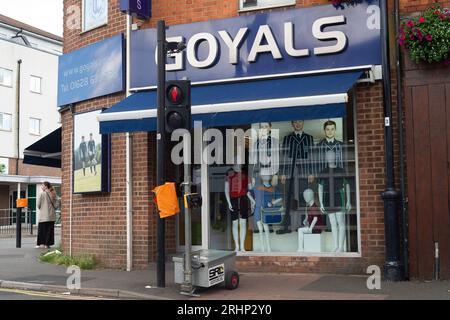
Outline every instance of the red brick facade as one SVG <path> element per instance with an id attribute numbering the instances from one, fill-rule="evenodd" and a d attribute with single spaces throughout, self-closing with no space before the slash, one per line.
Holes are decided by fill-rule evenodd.
<path id="1" fill-rule="evenodd" d="M 384 259 L 384 210 L 380 194 L 385 188 L 384 140 L 382 86 L 379 81 L 375 84 L 359 84 L 356 89 L 357 113 L 356 125 L 358 149 L 360 194 L 361 257 L 299 257 L 287 256 L 275 257 L 248 256 L 237 258 L 239 270 L 292 272 L 352 273 L 365 273 L 367 266 L 374 264 L 382 266 Z M 110 193 L 99 195 L 70 195 L 72 148 L 72 135 L 73 121 L 72 114 L 68 108 L 62 114 L 62 190 L 63 248 L 68 251 L 70 244 L 70 208 L 72 208 L 72 253 L 94 253 L 104 266 L 115 268 L 126 268 L 125 162 L 125 134 L 112 134 L 112 177 Z M 150 200 L 151 190 L 154 186 L 156 165 L 156 142 L 154 133 L 133 133 L 132 137 L 133 191 L 133 268 L 144 268 L 156 258 L 156 215 L 154 206 Z M 152 19 L 147 23 L 137 22 L 142 28 L 155 27 L 157 20 L 164 19 L 168 25 L 180 24 L 238 16 L 238 1 L 198 0 L 153 0 L 152 5 Z M 108 25 L 85 33 L 67 28 L 64 31 L 64 52 L 68 52 L 125 31 L 126 19 L 118 10 L 118 1 L 109 0 Z M 117 94 L 77 103 L 71 112 L 80 112 L 108 107 L 124 99 L 124 94 Z M 434 1 L 412 0 L 402 0 L 401 5 L 402 14 L 408 14 L 422 9 Z M 173 253 L 176 247 L 175 238 L 175 219 L 167 219 L 166 224 L 166 247 L 168 253 Z M 298 0 L 296 7 L 304 7 L 327 4 L 328 0 Z M 65 0 L 64 5 L 66 25 L 69 6 L 77 5 L 81 8 L 81 0 Z M 267 10 L 289 10 L 293 6 Z M 396 120 L 394 119 L 394 136 L 396 136 Z M 398 148 L 396 154 L 396 164 L 398 169 Z M 450 5 L 450 1 L 444 1 L 442 5 Z M 249 16 L 255 12 L 242 13 Z M 397 94 L 393 83 L 393 93 Z M 390 7 L 394 1 L 389 1 Z"/>

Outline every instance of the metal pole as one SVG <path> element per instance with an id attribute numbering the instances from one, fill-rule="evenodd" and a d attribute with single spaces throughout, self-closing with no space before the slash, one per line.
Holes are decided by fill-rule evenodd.
<path id="1" fill-rule="evenodd" d="M 20 58 L 17 62 L 17 68 L 16 89 L 16 105 L 17 117 L 16 121 L 17 133 L 17 150 L 16 167 L 15 174 L 19 176 L 19 170 L 20 148 L 20 100 L 21 78 L 21 67 L 22 61 Z"/>
<path id="2" fill-rule="evenodd" d="M 16 206 L 16 248 L 21 248 L 21 218 L 22 212 L 21 208 L 17 207 L 17 204 Z M 19 182 L 18 184 L 17 199 L 20 199 L 20 195 L 21 185 Z"/>
<path id="3" fill-rule="evenodd" d="M 165 106 L 165 74 L 166 52 L 165 20 L 160 20 L 157 24 L 158 63 L 157 102 L 158 100 L 157 117 L 157 180 L 157 186 L 164 184 L 165 180 L 165 129 L 165 121 L 164 116 Z M 165 287 L 165 222 L 158 214 L 157 223 L 157 287 Z"/>
<path id="4" fill-rule="evenodd" d="M 132 163 L 131 159 L 132 155 L 132 143 L 131 136 L 128 131 L 126 134 L 126 207 L 127 241 L 127 271 L 131 271 L 132 267 L 132 253 L 133 249 L 132 244 L 132 237 L 133 239 L 132 229 Z M 126 97 L 130 96 L 131 74 L 131 66 L 130 62 L 131 56 L 131 33 L 132 17 L 129 13 L 127 16 L 126 43 Z"/>
<path id="5" fill-rule="evenodd" d="M 184 267 L 184 283 L 182 287 L 182 291 L 186 293 L 192 293 L 193 289 L 192 284 L 192 278 L 191 255 L 191 209 L 185 207 L 185 244 Z M 187 162 L 185 162 L 184 167 L 184 194 L 186 195 L 191 193 L 191 184 L 190 164 Z M 187 148 L 191 148 L 190 144 Z"/>
<path id="6" fill-rule="evenodd" d="M 388 15 L 387 0 L 381 0 L 381 41 L 382 59 L 383 81 L 383 93 L 385 124 L 385 156 L 386 178 L 386 189 L 381 195 L 384 202 L 385 240 L 385 262 L 384 269 L 385 279 L 391 281 L 400 281 L 404 279 L 403 272 L 399 257 L 399 241 L 398 212 L 397 208 L 400 197 L 400 193 L 394 189 L 394 170 L 393 147 L 392 113 L 391 96 L 391 85 L 389 51 L 389 42 Z"/>

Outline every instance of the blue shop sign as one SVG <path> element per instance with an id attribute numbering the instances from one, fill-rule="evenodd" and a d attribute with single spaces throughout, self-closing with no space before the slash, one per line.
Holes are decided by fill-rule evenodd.
<path id="1" fill-rule="evenodd" d="M 124 39 L 123 34 L 118 35 L 84 47 L 59 57 L 58 78 L 58 107 L 77 102 L 114 93 L 119 92 L 124 90 Z"/>
<path id="2" fill-rule="evenodd" d="M 129 14 L 135 14 L 139 17 L 137 18 L 147 19 L 151 17 L 151 0 L 120 0 L 120 11 Z"/>
<path id="3" fill-rule="evenodd" d="M 330 5 L 290 10 L 265 14 L 261 14 L 189 24 L 170 26 L 167 32 L 168 41 L 186 42 L 186 50 L 167 59 L 167 80 L 187 77 L 195 83 L 265 77 L 269 76 L 295 74 L 316 70 L 334 69 L 381 64 L 380 41 L 380 9 L 378 0 L 366 0 L 353 6 L 347 6 L 343 9 Z M 156 29 L 135 30 L 132 35 L 131 54 L 131 72 L 132 76 L 131 87 L 135 89 L 154 87 L 157 81 L 156 48 Z"/>

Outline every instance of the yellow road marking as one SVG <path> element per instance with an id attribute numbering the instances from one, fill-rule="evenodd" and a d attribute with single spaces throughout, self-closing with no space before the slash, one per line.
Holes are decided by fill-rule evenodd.
<path id="1" fill-rule="evenodd" d="M 25 290 L 15 289 L 11 289 L 1 288 L 0 291 L 1 292 L 13 293 L 18 294 L 32 296 L 41 297 L 54 298 L 58 298 L 72 300 L 112 300 L 110 299 L 97 297 L 79 296 L 69 295 L 59 294 L 47 292 L 42 292 Z"/>

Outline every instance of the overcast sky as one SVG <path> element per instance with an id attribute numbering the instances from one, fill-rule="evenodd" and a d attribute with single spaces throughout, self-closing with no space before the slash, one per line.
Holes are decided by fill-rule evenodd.
<path id="1" fill-rule="evenodd" d="M 62 36 L 63 30 L 63 0 L 0 0 L 0 14 L 4 15 L 51 33 Z"/>

